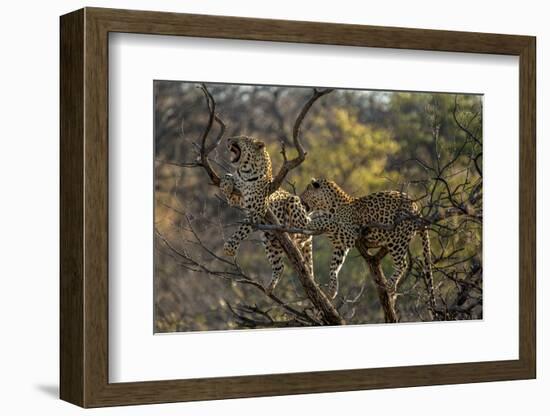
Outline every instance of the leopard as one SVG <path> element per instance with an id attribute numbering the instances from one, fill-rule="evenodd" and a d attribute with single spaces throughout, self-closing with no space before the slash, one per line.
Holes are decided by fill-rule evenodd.
<path id="1" fill-rule="evenodd" d="M 374 192 L 362 197 L 355 197 L 347 193 L 333 181 L 324 178 L 318 179 L 313 178 L 300 196 L 303 205 L 310 216 L 310 221 L 307 228 L 313 231 L 319 231 L 326 235 L 333 248 L 329 271 L 328 295 L 333 299 L 338 295 L 338 275 L 349 252 L 355 245 L 358 238 L 364 238 L 368 248 L 384 248 L 388 250 L 393 264 L 393 273 L 389 279 L 389 287 L 393 287 L 403 276 L 407 269 L 409 245 L 413 237 L 419 233 L 422 240 L 424 263 L 424 273 L 428 289 L 430 310 L 435 311 L 435 303 L 430 239 L 427 225 L 420 220 L 420 207 L 404 192 L 392 190 Z"/>
<path id="2" fill-rule="evenodd" d="M 253 224 L 260 224 L 268 209 L 272 212 L 280 225 L 287 227 L 306 227 L 309 223 L 309 217 L 298 195 L 293 194 L 281 188 L 270 194 L 270 189 L 273 178 L 271 158 L 263 141 L 249 136 L 236 136 L 227 139 L 227 146 L 230 156 L 230 162 L 235 168 L 234 173 L 227 173 L 220 179 L 220 189 L 230 206 L 239 207 L 245 211 L 245 219 L 229 239 L 225 241 L 223 248 L 224 254 L 231 257 L 236 257 L 240 244 L 253 232 Z M 283 248 L 273 232 L 264 231 L 262 239 L 266 255 L 272 270 L 271 280 L 265 288 L 266 294 L 271 294 L 274 290 L 284 272 Z M 313 274 L 312 236 L 295 234 L 290 236 L 302 253 L 306 267 Z"/>

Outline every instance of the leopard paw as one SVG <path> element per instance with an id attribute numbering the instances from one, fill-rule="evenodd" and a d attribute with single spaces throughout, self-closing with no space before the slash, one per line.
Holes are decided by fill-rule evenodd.
<path id="1" fill-rule="evenodd" d="M 313 221 L 314 220 L 331 220 L 334 216 L 334 214 L 328 211 L 324 210 L 314 210 L 309 214 L 309 218 Z"/>
<path id="2" fill-rule="evenodd" d="M 390 278 L 389 278 L 384 285 L 387 292 L 391 294 L 394 294 L 396 291 L 396 282 Z"/>
<path id="3" fill-rule="evenodd" d="M 272 294 L 279 280 L 280 279 L 272 279 L 266 287 L 264 288 L 266 293 L 268 296 Z"/>
<path id="4" fill-rule="evenodd" d="M 220 181 L 220 188 L 224 194 L 229 195 L 233 192 L 234 186 L 234 179 L 232 175 L 228 173 L 223 176 Z"/>
<path id="5" fill-rule="evenodd" d="M 231 257 L 235 257 L 237 252 L 237 246 L 234 242 L 230 241 L 227 242 L 226 241 L 223 247 L 223 251 L 225 255 Z"/>
<path id="6" fill-rule="evenodd" d="M 338 293 L 338 284 L 331 284 L 329 283 L 325 291 L 327 297 L 332 300 L 335 299 Z"/>

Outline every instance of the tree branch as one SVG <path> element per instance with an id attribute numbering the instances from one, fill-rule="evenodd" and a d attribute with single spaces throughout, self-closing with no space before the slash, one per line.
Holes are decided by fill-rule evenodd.
<path id="1" fill-rule="evenodd" d="M 328 94 L 334 90 L 332 89 L 322 89 L 322 90 L 315 88 L 312 95 L 304 105 L 296 119 L 293 130 L 293 143 L 298 153 L 298 156 L 292 159 L 288 160 L 286 156 L 286 151 L 283 146 L 281 153 L 283 154 L 284 162 L 270 186 L 270 194 L 279 189 L 284 181 L 286 176 L 290 171 L 298 166 L 305 160 L 306 152 L 300 138 L 301 125 L 309 110 L 316 101 L 323 96 Z"/>
<path id="2" fill-rule="evenodd" d="M 218 146 L 223 136 L 225 129 L 225 125 L 218 116 L 216 116 L 215 111 L 216 103 L 212 96 L 203 82 L 200 86 L 201 90 L 205 96 L 209 110 L 209 115 L 207 124 L 202 134 L 200 141 L 200 149 L 199 162 L 206 172 L 214 185 L 219 186 L 220 182 L 220 177 L 213 169 L 208 158 L 209 154 Z M 206 140 L 212 127 L 214 120 L 220 124 L 220 132 L 215 142 L 210 146 L 206 147 Z"/>
<path id="3" fill-rule="evenodd" d="M 278 240 L 295 270 L 307 296 L 313 304 L 319 309 L 324 320 L 327 324 L 334 325 L 342 325 L 346 323 L 334 306 L 315 281 L 312 271 L 308 270 L 305 260 L 301 252 L 287 234 L 280 231 L 273 231 Z M 265 217 L 270 224 L 279 225 L 276 218 L 269 209 Z"/>

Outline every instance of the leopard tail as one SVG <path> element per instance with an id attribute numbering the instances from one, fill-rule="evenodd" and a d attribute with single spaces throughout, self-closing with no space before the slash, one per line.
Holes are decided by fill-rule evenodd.
<path id="1" fill-rule="evenodd" d="M 424 264 L 424 274 L 429 296 L 429 307 L 433 317 L 435 317 L 436 313 L 436 304 L 434 290 L 433 276 L 432 267 L 431 246 L 428 229 L 424 227 L 421 232 L 422 244 L 423 248 Z"/>

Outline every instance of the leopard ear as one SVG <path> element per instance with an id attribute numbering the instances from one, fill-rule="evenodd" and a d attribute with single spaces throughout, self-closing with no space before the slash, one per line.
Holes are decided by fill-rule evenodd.
<path id="1" fill-rule="evenodd" d="M 312 178 L 311 183 L 312 184 L 314 188 L 318 188 L 320 187 L 320 183 L 316 180 L 318 179 Z"/>
<path id="2" fill-rule="evenodd" d="M 256 141 L 255 145 L 257 149 L 261 149 L 265 148 L 265 143 L 261 141 Z"/>

